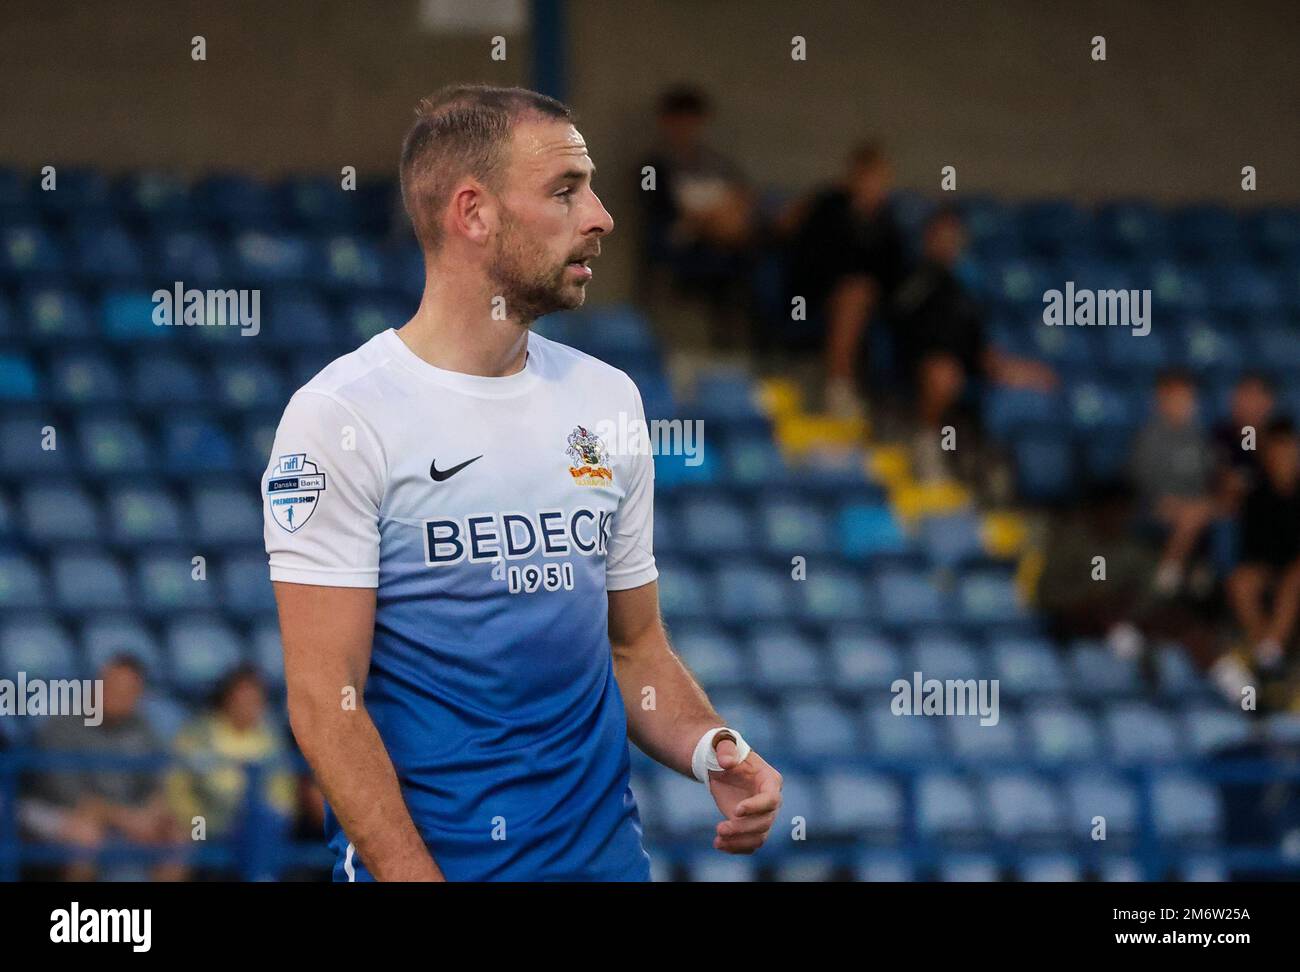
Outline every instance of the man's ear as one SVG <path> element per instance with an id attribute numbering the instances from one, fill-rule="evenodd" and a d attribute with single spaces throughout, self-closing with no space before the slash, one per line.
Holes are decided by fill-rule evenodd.
<path id="1" fill-rule="evenodd" d="M 487 243 L 497 226 L 497 205 L 495 200 L 479 182 L 469 181 L 458 187 L 453 194 L 448 215 L 452 229 L 470 241 L 482 245 Z"/>

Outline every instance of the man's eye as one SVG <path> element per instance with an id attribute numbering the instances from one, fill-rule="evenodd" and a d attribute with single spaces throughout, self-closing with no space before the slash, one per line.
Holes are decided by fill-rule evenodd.
<path id="1" fill-rule="evenodd" d="M 562 197 L 572 195 L 573 191 L 571 187 L 567 187 L 554 194 L 558 197 Z"/>

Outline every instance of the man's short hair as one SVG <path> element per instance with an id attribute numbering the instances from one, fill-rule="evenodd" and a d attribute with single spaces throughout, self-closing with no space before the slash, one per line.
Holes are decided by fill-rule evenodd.
<path id="1" fill-rule="evenodd" d="M 415 122 L 405 136 L 401 153 L 400 178 L 403 203 L 423 250 L 434 251 L 442 244 L 441 216 L 455 185 L 467 175 L 494 189 L 498 187 L 511 132 L 520 120 L 531 117 L 573 121 L 572 109 L 555 99 L 527 89 L 476 84 L 458 84 L 445 87 L 418 102 Z"/>

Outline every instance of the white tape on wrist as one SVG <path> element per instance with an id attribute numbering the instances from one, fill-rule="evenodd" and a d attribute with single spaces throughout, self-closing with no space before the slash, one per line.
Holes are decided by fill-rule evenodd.
<path id="1" fill-rule="evenodd" d="M 724 731 L 734 736 L 738 761 L 743 761 L 750 753 L 751 749 L 739 732 L 728 727 L 717 727 L 706 732 L 697 743 L 692 758 L 692 773 L 698 781 L 705 783 L 709 782 L 708 771 L 722 771 L 713 743 L 716 736 Z"/>

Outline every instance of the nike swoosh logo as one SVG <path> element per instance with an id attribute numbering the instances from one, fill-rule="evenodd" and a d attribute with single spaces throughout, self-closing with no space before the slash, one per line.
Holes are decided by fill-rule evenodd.
<path id="1" fill-rule="evenodd" d="M 430 477 L 436 482 L 442 482 L 459 472 L 478 459 L 482 458 L 482 454 L 448 469 L 440 471 L 436 468 L 436 459 L 431 463 L 430 470 Z"/>

